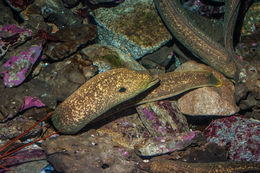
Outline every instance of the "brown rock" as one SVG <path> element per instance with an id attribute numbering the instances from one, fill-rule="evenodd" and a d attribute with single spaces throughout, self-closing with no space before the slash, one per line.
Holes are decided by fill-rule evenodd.
<path id="1" fill-rule="evenodd" d="M 53 35 L 57 41 L 58 42 L 51 42 L 47 44 L 47 48 L 44 50 L 44 54 L 51 58 L 52 59 L 57 60 L 62 59 L 69 56 L 78 50 L 78 48 L 82 45 L 87 43 L 87 42 L 92 40 L 96 38 L 97 34 L 96 26 L 91 24 L 87 24 L 89 25 L 79 25 L 67 27 L 65 27 L 61 29 L 54 34 Z"/>
<path id="2" fill-rule="evenodd" d="M 75 54 L 70 58 L 63 61 L 61 61 L 50 64 L 42 69 L 42 71 L 39 76 L 35 77 L 38 79 L 47 83 L 51 86 L 54 95 L 59 101 L 63 101 L 84 83 L 90 78 L 94 76 L 97 70 L 92 64 L 92 62 L 84 59 L 84 57 L 79 54 Z"/>
<path id="3" fill-rule="evenodd" d="M 234 86 L 230 80 L 226 79 L 223 75 L 209 67 L 205 65 L 196 63 L 195 61 L 188 61 L 175 70 L 178 71 L 188 71 L 205 70 L 210 71 L 218 78 L 223 82 L 222 86 L 218 87 L 205 87 L 201 88 L 191 91 L 184 95 L 178 100 L 179 108 L 182 113 L 191 115 L 195 116 L 196 115 L 231 115 L 239 111 L 239 109 L 235 103 L 234 93 L 235 91 Z"/>
<path id="4" fill-rule="evenodd" d="M 134 146 L 138 143 L 140 143 L 146 140 L 151 137 L 151 136 L 143 124 L 139 117 L 137 113 L 134 113 L 130 115 L 128 115 L 127 111 L 122 112 L 124 113 L 120 113 L 118 114 L 122 114 L 123 117 L 119 118 L 108 123 L 101 127 L 102 128 L 97 129 L 97 131 L 100 135 L 104 135 L 105 134 L 111 137 L 111 140 L 119 144 L 124 147 L 131 149 L 134 149 Z"/>
<path id="5" fill-rule="evenodd" d="M 99 136 L 95 130 L 92 130 L 77 136 L 65 136 L 65 135 L 46 141 L 43 145 L 44 150 L 48 157 L 48 161 L 50 161 L 56 170 L 61 172 L 68 173 L 76 172 L 80 173 L 91 172 L 108 173 L 112 172 L 123 173 L 129 173 L 134 169 L 135 161 L 138 158 L 130 150 L 120 146 L 117 144 L 111 141 L 110 137 L 106 136 Z"/>
<path id="6" fill-rule="evenodd" d="M 106 71 L 110 69 L 123 67 L 131 69 L 138 71 L 143 71 L 147 70 L 129 55 L 124 53 L 119 49 L 112 46 L 107 46 L 100 44 L 92 44 L 81 50 L 81 53 L 88 57 L 88 59 L 92 61 L 95 66 L 97 66 L 99 71 L 102 72 Z"/>

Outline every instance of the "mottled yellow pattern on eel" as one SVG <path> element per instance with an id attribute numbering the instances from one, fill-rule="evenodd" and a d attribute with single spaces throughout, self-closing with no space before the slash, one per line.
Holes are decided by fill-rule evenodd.
<path id="1" fill-rule="evenodd" d="M 178 161 L 168 160 L 157 160 L 159 161 L 154 161 L 147 163 L 143 163 L 139 164 L 139 168 L 140 168 L 149 172 L 156 173 L 240 173 L 249 171 L 254 172 L 259 172 L 260 170 L 260 163 L 256 162 L 221 162 L 201 163 L 191 163 Z"/>
<path id="2" fill-rule="evenodd" d="M 155 84 L 160 80 L 154 78 L 145 72 L 139 72 L 132 70 L 124 68 L 117 68 L 97 75 L 85 83 L 62 103 L 57 107 L 52 117 L 52 121 L 54 125 L 57 129 L 62 129 L 62 133 L 69 134 L 75 134 L 87 124 L 101 115 L 108 110 L 117 105 L 135 96 L 149 88 Z"/>
<path id="3" fill-rule="evenodd" d="M 220 86 L 222 85 L 222 81 L 221 81 L 214 76 L 211 72 L 205 71 L 187 71 L 183 72 L 171 72 L 160 74 L 158 74 L 158 78 L 160 79 L 160 85 L 147 94 L 145 98 L 138 102 L 137 105 L 149 102 L 154 101 L 165 99 L 179 94 L 192 89 L 207 86 Z"/>
<path id="4" fill-rule="evenodd" d="M 213 40 L 196 26 L 193 21 L 188 18 L 179 1 L 180 0 L 153 0 L 156 6 L 160 15 L 167 26 L 167 27 L 176 38 L 186 47 L 192 52 L 196 55 L 200 57 L 203 61 L 232 79 L 234 76 L 236 71 L 236 67 L 234 62 L 232 61 L 230 53 L 220 44 Z"/>

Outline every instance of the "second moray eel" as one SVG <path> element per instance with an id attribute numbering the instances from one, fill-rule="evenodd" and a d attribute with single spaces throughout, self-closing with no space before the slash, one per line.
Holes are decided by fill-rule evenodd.
<path id="1" fill-rule="evenodd" d="M 186 47 L 192 52 L 196 55 L 200 57 L 204 62 L 213 67 L 227 76 L 227 77 L 234 78 L 236 71 L 236 67 L 231 55 L 224 47 L 212 39 L 197 27 L 195 25 L 191 20 L 189 20 L 179 1 L 180 0 L 153 0 L 156 6 L 160 15 L 167 26 L 167 27 L 171 32 L 174 36 L 176 38 Z"/>
<path id="2" fill-rule="evenodd" d="M 214 86 L 221 85 L 221 82 L 211 73 L 206 71 L 175 73 L 173 72 L 164 74 L 154 78 L 145 72 L 139 72 L 124 68 L 119 68 L 117 69 L 113 69 L 99 74 L 89 80 L 57 107 L 52 116 L 52 122 L 57 129 L 62 129 L 62 133 L 69 134 L 75 134 L 87 124 L 98 118 L 109 110 L 113 112 L 114 111 L 121 110 L 134 105 L 156 100 L 170 97 L 193 88 L 205 86 Z M 140 102 L 128 102 L 125 104 L 126 101 L 134 97 L 155 85 L 160 79 L 161 83 L 156 87 Z M 114 107 L 124 101 L 124 106 Z"/>

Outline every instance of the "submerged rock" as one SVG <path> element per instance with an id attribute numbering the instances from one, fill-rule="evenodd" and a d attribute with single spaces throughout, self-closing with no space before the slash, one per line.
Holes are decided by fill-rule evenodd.
<path id="1" fill-rule="evenodd" d="M 0 57 L 4 55 L 6 55 L 5 54 L 11 46 L 16 46 L 25 42 L 31 36 L 32 32 L 33 31 L 29 30 L 27 27 L 22 27 L 18 25 L 12 24 L 8 24 L 0 26 Z"/>
<path id="2" fill-rule="evenodd" d="M 126 54 L 130 54 L 133 58 L 137 59 L 148 53 L 151 53 L 157 49 L 171 39 L 171 36 L 158 15 L 154 6 L 153 1 L 149 0 L 136 1 L 134 0 L 129 0 L 120 4 L 115 7 L 109 8 L 99 8 L 93 11 L 93 15 L 95 19 L 98 24 L 98 30 L 100 43 L 106 45 L 111 45 L 120 49 Z"/>
<path id="3" fill-rule="evenodd" d="M 15 49 L 5 56 L 7 60 L 0 69 L 0 74 L 4 74 L 4 78 L 3 76 L 5 86 L 8 87 L 12 87 L 20 85 L 26 78 L 29 74 L 31 71 L 34 64 L 40 56 L 41 55 L 42 47 L 42 42 L 31 41 L 24 44 Z"/>
<path id="4" fill-rule="evenodd" d="M 83 84 L 90 78 L 95 75 L 97 71 L 96 67 L 92 65 L 91 61 L 87 60 L 86 60 L 79 54 L 75 54 L 72 58 L 50 64 L 49 64 L 43 68 L 42 69 L 40 74 L 36 77 L 35 76 L 36 79 L 48 84 L 52 89 L 51 90 L 53 94 L 53 95 L 56 99 L 54 100 L 62 101 L 64 100 Z"/>
<path id="5" fill-rule="evenodd" d="M 103 72 L 114 68 L 118 68 L 123 67 L 131 69 L 138 71 L 146 71 L 146 69 L 130 56 L 129 55 L 124 53 L 119 49 L 111 46 L 107 46 L 100 44 L 93 44 L 81 50 L 82 53 L 88 57 L 88 59 L 92 61 L 94 65 L 98 67 L 99 72 Z"/>
<path id="6" fill-rule="evenodd" d="M 0 1 L 0 25 L 13 24 L 17 24 L 16 20 L 13 18 L 13 14 L 10 8 L 8 8 L 4 5 L 4 1 Z"/>
<path id="7" fill-rule="evenodd" d="M 61 29 L 54 34 L 52 35 L 58 40 L 55 42 L 51 42 L 47 44 L 47 48 L 44 50 L 44 54 L 45 54 L 52 59 L 57 60 L 59 60 L 69 56 L 77 51 L 81 45 L 88 43 L 88 41 L 94 40 L 96 38 L 97 34 L 96 26 L 91 24 L 87 25 L 80 25 L 64 27 L 65 28 Z"/>
<path id="8" fill-rule="evenodd" d="M 149 133 L 155 137 L 172 136 L 177 136 L 179 132 L 180 133 L 187 133 L 190 131 L 188 125 L 187 121 L 184 115 L 178 109 L 176 101 L 172 101 L 164 100 L 162 101 L 152 102 L 137 106 L 137 110 L 140 117 L 140 118 L 147 129 L 148 129 Z"/>
<path id="9" fill-rule="evenodd" d="M 252 119 L 243 118 L 242 116 L 234 116 L 216 120 L 215 120 L 205 129 L 204 133 L 206 137 L 208 142 L 212 142 L 216 143 L 221 146 L 228 146 L 228 153 L 229 159 L 236 161 L 260 161 L 260 135 L 259 137 L 260 131 L 260 121 Z"/>
<path id="10" fill-rule="evenodd" d="M 199 115 L 231 115 L 239 111 L 239 109 L 236 104 L 234 96 L 235 90 L 234 85 L 220 73 L 205 65 L 196 63 L 195 61 L 188 61 L 175 70 L 177 71 L 190 71 L 203 70 L 212 72 L 216 77 L 222 81 L 222 85 L 218 87 L 205 87 L 193 90 L 182 96 L 178 101 L 179 108 L 182 113 L 194 116 Z"/>
<path id="11" fill-rule="evenodd" d="M 138 114 L 144 125 L 152 136 L 146 140 L 136 145 L 135 148 L 139 151 L 142 156 L 149 156 L 158 155 L 183 149 L 192 143 L 192 139 L 199 133 L 197 132 L 193 132 L 189 130 L 188 124 L 186 119 L 182 113 L 178 109 L 176 101 L 169 101 L 165 100 L 163 101 L 153 102 L 144 104 L 137 107 Z"/>
<path id="12" fill-rule="evenodd" d="M 69 26 L 81 24 L 82 20 L 78 17 L 72 13 L 72 11 L 64 7 L 62 0 L 51 0 L 43 1 L 39 0 L 34 3 L 41 9 L 41 13 L 45 20 L 46 21 L 54 24 L 61 28 L 67 26 Z"/>
<path id="13" fill-rule="evenodd" d="M 135 145 L 142 142 L 143 141 L 145 141 L 151 137 L 152 137 L 149 132 L 145 127 L 139 117 L 137 113 L 132 114 L 128 115 L 127 111 L 124 112 L 119 114 L 123 116 L 123 117 L 117 119 L 112 121 L 97 129 L 97 132 L 101 135 L 106 135 L 110 136 L 111 140 L 112 140 L 120 145 L 133 150 Z"/>
<path id="14" fill-rule="evenodd" d="M 95 130 L 93 130 L 77 136 L 60 136 L 54 139 L 47 140 L 43 145 L 44 150 L 47 155 L 48 159 L 52 164 L 57 171 L 66 173 L 75 172 L 94 172 L 107 173 L 112 172 L 125 173 L 129 173 L 133 170 L 137 160 L 139 160 L 137 156 L 132 152 L 128 149 L 121 146 L 111 141 L 111 138 L 105 135 L 99 136 Z"/>
<path id="15" fill-rule="evenodd" d="M 259 16 L 260 10 L 260 4 L 259 0 L 258 2 L 255 1 L 249 8 L 247 12 L 244 17 L 243 21 L 243 25 L 241 30 L 241 34 L 242 36 L 247 35 L 249 35 L 257 31 L 257 30 L 260 26 L 260 14 Z"/>
<path id="16" fill-rule="evenodd" d="M 21 117 L 17 117 L 5 123 L 1 123 L 0 126 L 0 138 L 1 140 L 12 139 L 18 136 L 34 125 L 36 122 L 37 121 L 26 119 Z M 40 134 L 42 130 L 41 126 L 39 124 L 37 127 L 32 129 L 29 133 L 24 136 L 23 139 L 24 140 L 31 137 L 36 137 L 36 135 Z"/>
<path id="17" fill-rule="evenodd" d="M 5 0 L 6 3 L 13 9 L 18 12 L 22 11 L 22 10 L 26 9 L 26 7 L 32 3 L 33 3 L 33 0 L 24 0 L 20 1 L 14 0 Z"/>

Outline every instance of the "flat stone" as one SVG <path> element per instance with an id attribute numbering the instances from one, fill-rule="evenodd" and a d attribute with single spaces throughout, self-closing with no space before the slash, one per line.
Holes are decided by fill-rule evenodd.
<path id="1" fill-rule="evenodd" d="M 164 44 L 171 39 L 171 35 L 166 28 L 162 22 L 156 10 L 152 0 L 144 0 L 138 1 L 132 0 L 128 0 L 112 8 L 99 8 L 95 10 L 92 14 L 98 24 L 98 32 L 100 43 L 106 45 L 111 45 L 120 49 L 125 53 L 129 54 L 136 59 L 140 58 L 144 55 L 152 52 L 156 50 Z"/>
<path id="2" fill-rule="evenodd" d="M 85 172 L 108 173 L 112 172 L 123 173 L 127 173 L 134 172 L 135 165 L 136 161 L 141 160 L 132 151 L 117 144 L 112 141 L 110 137 L 106 135 L 101 136 L 94 130 L 92 130 L 76 136 L 63 135 L 53 139 L 51 139 L 43 143 L 43 148 L 46 154 L 47 154 L 48 160 L 58 172 L 70 173 L 75 172 L 83 173 Z"/>
<path id="3" fill-rule="evenodd" d="M 114 68 L 121 68 L 123 67 L 131 69 L 138 71 L 145 71 L 147 70 L 132 57 L 127 54 L 124 53 L 119 49 L 112 46 L 107 46 L 100 44 L 92 44 L 81 50 L 81 53 L 88 57 L 88 59 L 92 61 L 94 65 L 98 67 L 99 72 L 103 72 Z"/>
<path id="4" fill-rule="evenodd" d="M 182 113 L 194 116 L 205 115 L 231 115 L 239 111 L 239 109 L 235 102 L 234 94 L 235 90 L 234 86 L 231 81 L 226 78 L 221 74 L 215 70 L 206 65 L 197 63 L 194 61 L 188 61 L 176 69 L 176 71 L 191 71 L 203 70 L 210 71 L 219 79 L 223 82 L 222 86 L 218 87 L 205 87 L 193 90 L 184 95 L 178 100 L 178 104 L 179 108 Z"/>

